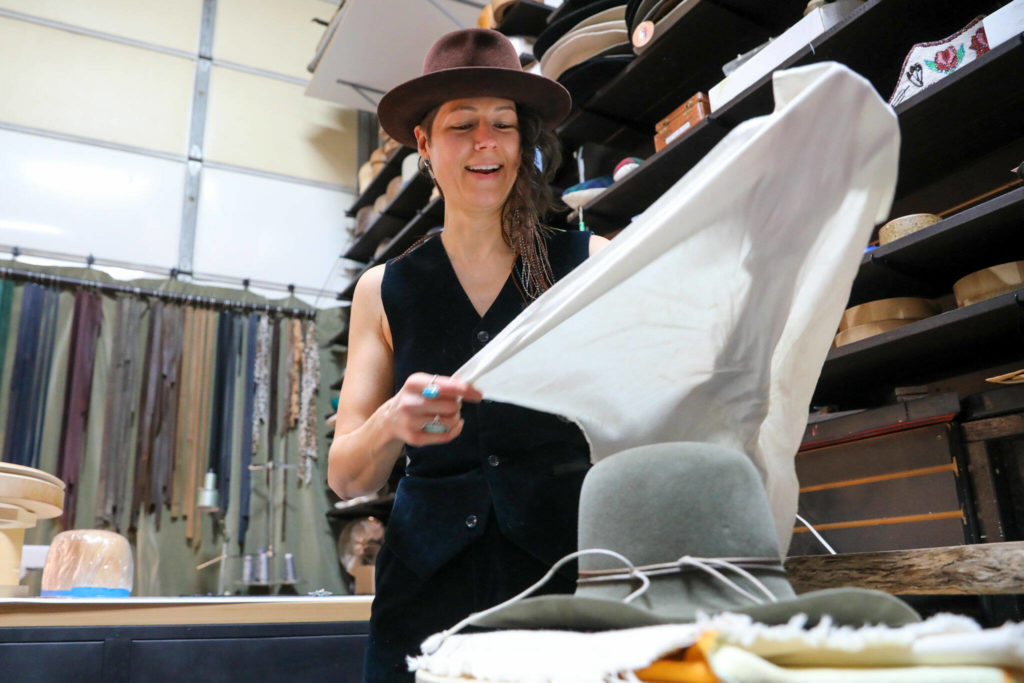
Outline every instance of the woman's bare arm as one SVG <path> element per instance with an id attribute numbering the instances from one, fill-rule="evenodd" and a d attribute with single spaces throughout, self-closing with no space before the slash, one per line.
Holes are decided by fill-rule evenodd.
<path id="1" fill-rule="evenodd" d="M 459 413 L 461 400 L 480 400 L 480 395 L 467 384 L 440 377 L 433 381 L 441 390 L 436 399 L 423 398 L 422 392 L 432 377 L 421 372 L 411 375 L 398 393 L 393 395 L 394 363 L 390 333 L 381 298 L 381 282 L 385 266 L 376 266 L 363 275 L 356 287 L 351 308 L 347 365 L 339 403 L 334 439 L 329 452 L 328 483 L 339 496 L 345 499 L 373 493 L 385 485 L 405 444 L 420 446 L 449 442 L 460 434 L 463 424 Z M 437 414 L 451 430 L 443 434 L 428 434 L 420 428 Z"/>

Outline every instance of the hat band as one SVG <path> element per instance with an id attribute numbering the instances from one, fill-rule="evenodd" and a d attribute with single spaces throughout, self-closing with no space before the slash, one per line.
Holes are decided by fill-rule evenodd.
<path id="1" fill-rule="evenodd" d="M 429 637 L 421 646 L 422 653 L 429 654 L 436 652 L 447 638 L 457 633 L 473 621 L 524 599 L 546 583 L 560 567 L 579 557 L 597 554 L 608 556 L 621 561 L 627 568 L 620 570 L 591 570 L 578 572 L 583 578 L 578 579 L 578 583 L 632 579 L 638 580 L 641 585 L 621 601 L 627 603 L 644 594 L 650 586 L 648 575 L 658 575 L 693 570 L 703 571 L 724 583 L 728 587 L 741 594 L 756 604 L 763 604 L 767 601 L 749 592 L 721 573 L 718 569 L 727 569 L 746 579 L 760 590 L 770 602 L 777 602 L 778 598 L 759 580 L 743 567 L 764 571 L 776 571 L 786 574 L 778 558 L 704 558 L 684 556 L 673 562 L 638 567 L 622 554 L 608 549 L 595 548 L 575 551 L 558 560 L 541 579 L 520 593 L 501 603 L 485 610 L 471 614 L 450 628 Z"/>
<path id="2" fill-rule="evenodd" d="M 589 570 L 579 570 L 577 584 L 582 585 L 603 582 L 627 580 L 696 571 L 700 571 L 710 575 L 756 604 L 765 604 L 765 599 L 749 592 L 724 575 L 719 569 L 729 570 L 746 579 L 762 592 L 769 602 L 777 602 L 777 597 L 759 580 L 746 569 L 781 573 L 785 577 L 785 570 L 778 558 L 750 557 L 728 558 L 700 558 L 686 555 L 673 562 L 636 566 L 631 566 L 627 569 Z M 645 591 L 650 581 L 645 581 L 643 587 Z M 631 594 L 624 602 L 628 602 L 635 596 Z"/>

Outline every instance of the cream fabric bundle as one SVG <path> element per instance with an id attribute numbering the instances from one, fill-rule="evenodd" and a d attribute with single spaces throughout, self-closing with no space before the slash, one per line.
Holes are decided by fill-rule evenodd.
<path id="1" fill-rule="evenodd" d="M 463 677 L 483 681 L 525 681 L 551 683 L 578 683 L 618 679 L 646 667 L 662 657 L 695 644 L 705 633 L 716 635 L 707 657 L 711 669 L 723 680 L 754 683 L 818 681 L 934 683 L 941 681 L 969 681 L 1001 683 L 1006 680 L 1003 668 L 1024 669 L 1024 624 L 1009 624 L 1001 628 L 983 630 L 970 618 L 945 614 L 902 627 L 868 626 L 860 628 L 837 627 L 825 621 L 808 630 L 800 615 L 781 627 L 758 624 L 745 615 L 722 614 L 690 624 L 677 624 L 592 633 L 557 631 L 503 631 L 449 637 L 435 653 L 408 659 L 420 682 Z"/>
<path id="2" fill-rule="evenodd" d="M 789 547 L 798 494 L 793 462 L 806 422 L 808 406 L 872 227 L 887 218 L 895 189 L 899 143 L 897 117 L 866 80 L 840 64 L 820 63 L 774 74 L 775 113 L 742 123 L 608 246 L 546 292 L 455 374 L 494 399 L 566 416 L 579 424 L 589 440 L 594 461 L 627 448 L 659 442 L 688 441 L 718 443 L 750 454 L 765 482 L 782 552 Z"/>

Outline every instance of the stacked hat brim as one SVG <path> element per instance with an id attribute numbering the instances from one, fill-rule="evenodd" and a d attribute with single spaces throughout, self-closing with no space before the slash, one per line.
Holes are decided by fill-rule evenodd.
<path id="1" fill-rule="evenodd" d="M 554 22 L 539 36 L 534 46 L 534 53 L 540 61 L 541 73 L 548 78 L 557 79 L 570 69 L 591 59 L 631 53 L 625 18 L 625 5 L 623 0 L 599 0 L 566 15 Z"/>
<path id="2" fill-rule="evenodd" d="M 544 595 L 508 605 L 490 614 L 472 619 L 472 626 L 496 629 L 543 629 L 597 631 L 691 622 L 697 619 L 698 612 L 709 614 L 715 612 L 706 608 L 676 609 L 670 614 L 659 614 L 657 608 L 647 609 L 617 600 L 565 595 Z M 803 614 L 812 625 L 827 616 L 835 625 L 860 627 L 867 623 L 899 626 L 920 621 L 920 616 L 904 602 L 890 595 L 867 589 L 853 588 L 836 588 L 817 591 L 774 603 L 724 610 L 733 613 L 747 615 L 759 623 L 770 625 L 786 624 L 794 615 Z"/>
<path id="3" fill-rule="evenodd" d="M 605 85 L 621 73 L 635 57 L 631 52 L 627 54 L 602 54 L 588 59 L 564 71 L 556 80 L 570 92 L 574 103 L 581 105 L 589 100 Z"/>

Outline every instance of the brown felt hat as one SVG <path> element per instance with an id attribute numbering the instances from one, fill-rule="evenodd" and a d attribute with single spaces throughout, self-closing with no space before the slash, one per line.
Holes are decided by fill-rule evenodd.
<path id="1" fill-rule="evenodd" d="M 471 28 L 451 32 L 441 37 L 431 48 L 426 56 L 422 75 L 393 88 L 384 95 L 378 106 L 378 117 L 382 126 L 392 138 L 405 145 L 416 148 L 414 129 L 431 109 L 451 100 L 472 97 L 501 97 L 528 106 L 538 113 L 546 126 L 553 127 L 567 116 L 571 108 L 571 97 L 564 87 L 548 78 L 523 71 L 515 48 L 505 36 L 495 30 Z"/>

